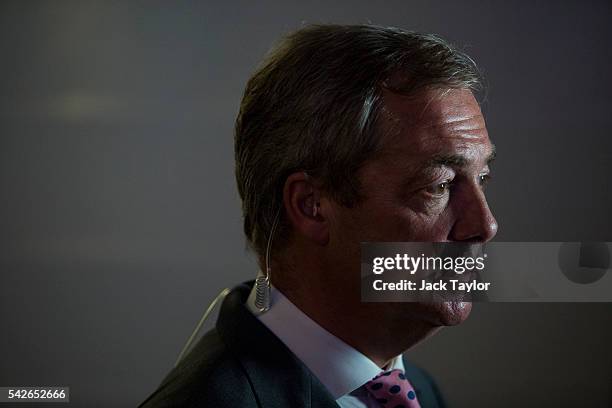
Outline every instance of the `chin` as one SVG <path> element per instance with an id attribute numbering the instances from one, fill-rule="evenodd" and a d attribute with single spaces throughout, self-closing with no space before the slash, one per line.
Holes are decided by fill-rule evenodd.
<path id="1" fill-rule="evenodd" d="M 460 324 L 468 318 L 472 308 L 472 303 L 463 301 L 445 301 L 447 302 L 424 303 L 405 303 L 409 306 L 412 317 L 426 322 L 434 326 L 454 326 Z"/>
<path id="2" fill-rule="evenodd" d="M 452 326 L 457 325 L 461 323 L 467 319 L 471 311 L 472 307 L 472 303 L 463 301 L 452 301 L 447 302 L 440 303 L 440 326 Z"/>

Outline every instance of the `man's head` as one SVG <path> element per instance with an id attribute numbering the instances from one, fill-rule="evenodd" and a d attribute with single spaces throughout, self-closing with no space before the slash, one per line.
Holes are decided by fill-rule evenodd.
<path id="1" fill-rule="evenodd" d="M 481 189 L 489 174 L 488 164 L 494 155 L 479 106 L 473 94 L 481 86 L 479 73 L 472 59 L 436 36 L 380 27 L 324 25 L 307 27 L 288 36 L 273 52 L 248 82 L 236 125 L 236 175 L 243 206 L 245 234 L 262 262 L 275 216 L 281 214 L 272 252 L 273 282 L 293 301 L 330 327 L 347 325 L 351 318 L 381 315 L 378 321 L 385 329 L 401 325 L 404 315 L 434 326 L 458 323 L 469 313 L 469 305 L 360 304 L 358 282 L 360 265 L 359 244 L 364 241 L 487 241 L 495 235 L 497 227 Z"/>

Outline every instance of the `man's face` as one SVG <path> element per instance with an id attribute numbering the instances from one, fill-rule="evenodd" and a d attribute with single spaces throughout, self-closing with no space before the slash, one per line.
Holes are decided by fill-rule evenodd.
<path id="1" fill-rule="evenodd" d="M 410 98 L 390 93 L 384 95 L 384 110 L 381 126 L 393 126 L 395 131 L 384 137 L 380 153 L 365 163 L 358 173 L 363 199 L 354 208 L 336 207 L 330 233 L 330 253 L 337 254 L 335 262 L 339 270 L 355 269 L 359 255 L 359 243 L 382 241 L 392 242 L 411 241 L 437 242 L 466 241 L 486 242 L 493 238 L 497 230 L 497 224 L 488 206 L 483 190 L 490 173 L 489 164 L 494 154 L 494 148 L 490 142 L 479 105 L 469 90 L 425 90 Z M 436 325 L 456 324 L 466 318 L 472 305 L 464 302 L 447 302 L 427 305 L 410 303 L 384 304 L 368 306 L 374 308 L 383 307 L 388 318 L 401 320 L 400 314 L 416 314 Z"/>

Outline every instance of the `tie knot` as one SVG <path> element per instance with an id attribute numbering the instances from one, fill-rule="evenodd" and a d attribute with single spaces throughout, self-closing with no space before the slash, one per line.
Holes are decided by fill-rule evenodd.
<path id="1" fill-rule="evenodd" d="M 367 383 L 366 387 L 371 394 L 375 397 L 376 401 L 385 407 L 398 408 L 415 408 L 420 407 L 416 397 L 416 393 L 412 385 L 408 380 L 402 370 L 398 369 L 382 372 Z"/>
<path id="2" fill-rule="evenodd" d="M 399 369 L 395 369 L 383 372 L 382 372 L 372 379 L 371 381 L 380 381 L 384 383 L 391 381 L 398 381 L 405 380 L 406 378 L 403 371 Z"/>

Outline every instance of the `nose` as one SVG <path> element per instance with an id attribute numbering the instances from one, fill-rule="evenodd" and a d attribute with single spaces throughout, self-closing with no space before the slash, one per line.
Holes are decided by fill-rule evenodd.
<path id="1" fill-rule="evenodd" d="M 496 234 L 498 229 L 498 225 L 488 205 L 485 195 L 480 186 L 476 185 L 466 191 L 463 192 L 462 196 L 457 199 L 454 204 L 453 210 L 455 222 L 449 234 L 449 241 L 461 241 L 486 242 L 490 241 Z"/>

